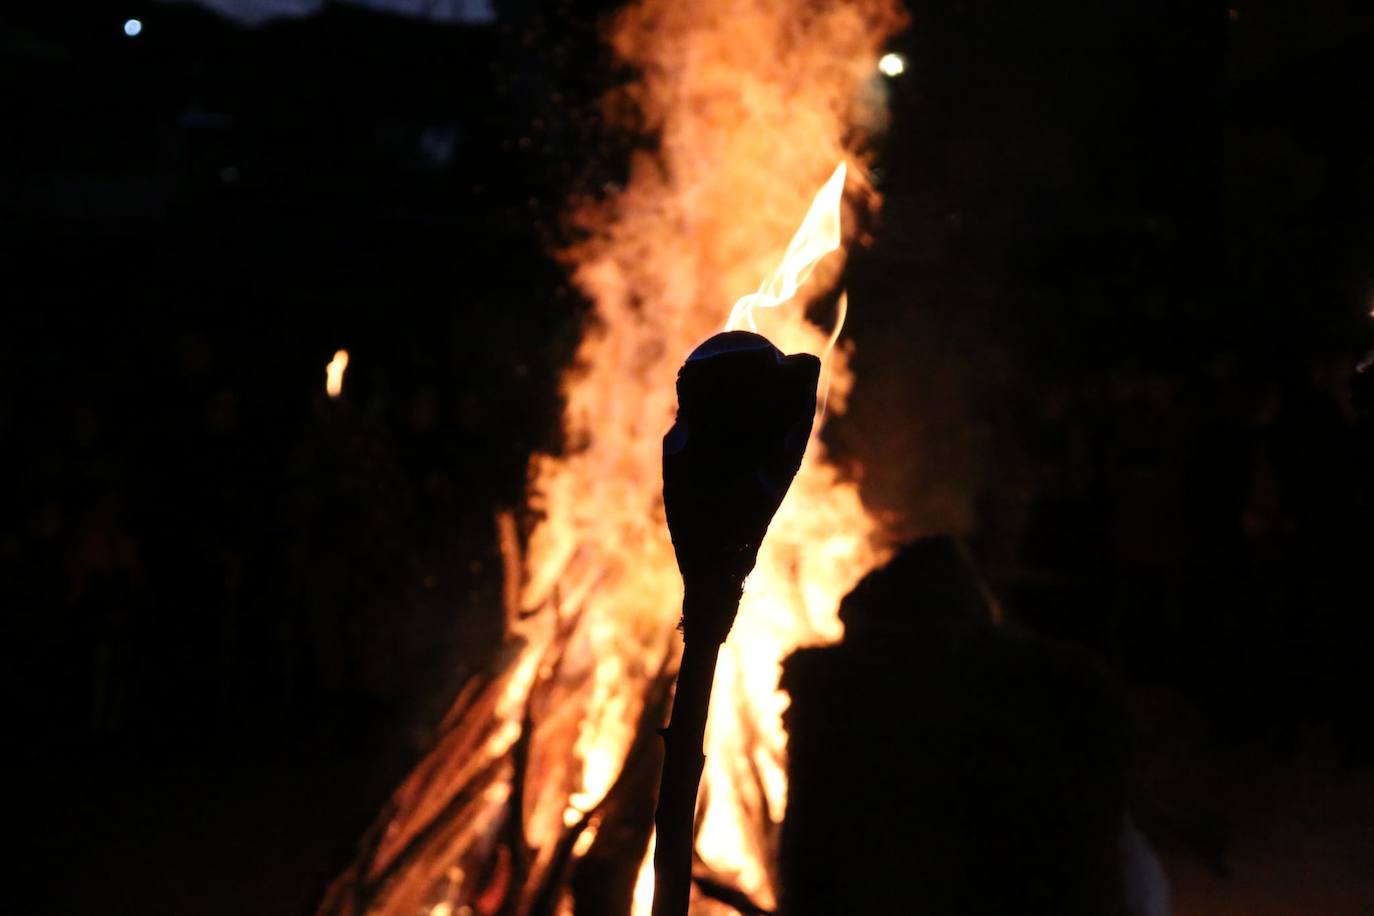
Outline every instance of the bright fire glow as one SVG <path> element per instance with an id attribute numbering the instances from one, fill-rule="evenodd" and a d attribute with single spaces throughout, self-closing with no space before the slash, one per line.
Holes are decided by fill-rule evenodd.
<path id="1" fill-rule="evenodd" d="M 342 393 L 344 374 L 349 362 L 349 355 L 347 350 L 339 349 L 326 367 L 326 391 L 329 397 L 336 398 Z"/>
<path id="2" fill-rule="evenodd" d="M 905 60 L 901 55 L 894 53 L 886 53 L 879 60 L 878 67 L 881 73 L 889 77 L 896 77 L 905 72 Z"/>
<path id="3" fill-rule="evenodd" d="M 827 181 L 817 193 L 806 216 L 791 241 L 779 265 L 755 292 L 737 300 L 725 325 L 725 331 L 737 330 L 746 323 L 751 331 L 757 332 L 759 328 L 754 316 L 755 309 L 775 308 L 792 300 L 822 258 L 840 247 L 842 237 L 841 222 L 841 204 L 846 174 L 845 162 L 841 161 Z"/>
<path id="4" fill-rule="evenodd" d="M 620 774 L 654 765 L 645 736 L 663 722 L 663 689 L 678 661 L 681 586 L 664 518 L 661 494 L 661 438 L 675 417 L 675 374 L 687 354 L 722 325 L 756 327 L 785 352 L 823 353 L 830 411 L 842 413 L 852 386 L 848 348 L 834 345 L 838 330 L 810 324 L 796 296 L 824 292 L 837 278 L 844 262 L 842 213 L 875 203 L 860 153 L 870 82 L 883 44 L 903 21 L 895 0 L 806 3 L 796 0 L 635 0 L 614 19 L 609 40 L 618 59 L 641 75 L 632 88 L 608 101 L 607 118 L 634 107 L 626 126 L 653 132 L 657 142 L 632 158 L 625 184 L 605 199 L 580 206 L 569 217 L 583 241 L 564 254 L 574 281 L 593 303 L 593 315 L 562 388 L 565 455 L 537 455 L 531 463 L 529 507 L 537 519 L 523 549 L 506 522 L 501 539 L 507 569 L 520 571 L 520 588 L 507 594 L 508 648 L 495 674 L 466 688 L 442 726 L 434 748 L 393 796 L 391 814 L 362 862 L 334 888 L 345 895 L 350 880 L 367 887 L 367 912 L 411 916 L 450 899 L 475 906 L 515 895 L 522 913 L 545 882 L 558 882 L 559 850 L 594 857 L 618 812 L 652 810 L 653 800 L 617 788 Z M 881 531 L 860 501 L 858 487 L 832 464 L 817 437 L 771 526 L 718 665 L 707 732 L 696 847 L 705 872 L 769 909 L 777 905 L 773 863 L 787 789 L 780 664 L 796 647 L 839 639 L 838 601 L 882 556 Z M 508 845 L 515 799 L 527 853 L 514 877 Z M 642 860 L 633 891 L 635 912 L 648 912 L 653 870 Z M 569 846 L 567 839 L 584 822 L 601 824 L 593 839 Z M 716 913 L 709 901 L 696 900 L 693 913 Z M 520 794 L 498 791 L 519 779 Z"/>

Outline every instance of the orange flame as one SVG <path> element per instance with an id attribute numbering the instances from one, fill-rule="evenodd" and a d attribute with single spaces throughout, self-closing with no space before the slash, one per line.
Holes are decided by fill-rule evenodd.
<path id="1" fill-rule="evenodd" d="M 725 325 L 726 331 L 739 329 L 746 322 L 751 331 L 758 332 L 758 326 L 753 314 L 755 309 L 780 307 L 794 297 L 823 257 L 839 248 L 841 243 L 841 204 L 846 172 L 845 162 L 841 161 L 829 179 L 817 193 L 807 214 L 790 243 L 780 264 L 755 293 L 740 298 L 735 304 Z"/>
<path id="2" fill-rule="evenodd" d="M 897 22 L 892 7 L 878 2 L 830 8 L 799 26 L 790 4 L 776 0 L 707 3 L 711 10 L 659 0 L 644 0 L 622 16 L 614 38 L 618 51 L 647 70 L 640 99 L 662 136 L 662 162 L 640 161 L 618 198 L 581 216 L 594 239 L 575 253 L 577 281 L 595 301 L 600 326 L 586 337 L 565 391 L 567 436 L 587 446 L 578 454 L 537 463 L 536 489 L 547 518 L 531 540 L 530 603 L 540 599 L 573 553 L 594 554 L 598 580 L 585 613 L 605 614 L 594 693 L 575 752 L 624 757 L 639 700 L 620 660 L 650 671 L 667 652 L 681 594 L 660 503 L 658 437 L 671 423 L 676 363 L 712 330 L 709 304 L 764 276 L 756 292 L 737 301 L 725 326 L 758 329 L 764 308 L 770 311 L 765 333 L 784 351 L 826 352 L 828 400 L 841 411 L 851 383 L 845 351 L 828 349 L 829 337 L 795 310 L 779 310 L 817 268 L 832 279 L 841 261 L 819 262 L 842 244 L 841 210 L 849 157 L 840 143 L 856 91 L 873 75 L 883 30 Z M 766 539 L 730 638 L 719 654 L 698 816 L 697 854 L 713 878 L 738 888 L 766 908 L 777 904 L 772 872 L 777 828 L 786 804 L 785 734 L 780 723 L 786 698 L 776 690 L 781 661 L 797 647 L 839 639 L 838 601 L 880 558 L 876 524 L 815 441 Z M 760 240 L 786 238 L 800 216 L 801 227 L 771 273 Z M 652 896 L 652 873 L 646 858 L 636 886 L 636 909 L 643 912 Z M 835 169 L 806 209 L 806 189 L 826 167 Z M 539 556 L 555 557 L 540 573 Z M 855 190 L 867 190 L 861 169 Z"/>

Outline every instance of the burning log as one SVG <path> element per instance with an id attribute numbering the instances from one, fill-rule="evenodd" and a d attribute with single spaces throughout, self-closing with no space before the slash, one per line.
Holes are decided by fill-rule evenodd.
<path id="1" fill-rule="evenodd" d="M 728 331 L 712 337 L 689 355 L 677 378 L 679 413 L 663 444 L 664 502 L 670 534 L 684 584 L 682 627 L 684 646 L 670 723 L 664 731 L 664 759 L 655 823 L 656 828 L 654 916 L 685 916 L 689 906 L 696 800 L 704 762 L 702 747 L 717 657 L 735 619 L 745 579 L 753 568 L 766 531 L 800 466 L 814 421 L 820 360 L 809 354 L 785 356 L 763 337 L 745 331 Z"/>

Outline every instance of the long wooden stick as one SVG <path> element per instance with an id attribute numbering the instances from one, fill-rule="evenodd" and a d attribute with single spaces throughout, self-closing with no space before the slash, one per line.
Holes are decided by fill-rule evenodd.
<path id="1" fill-rule="evenodd" d="M 726 331 L 707 340 L 690 355 L 677 376 L 678 416 L 663 442 L 664 511 L 684 584 L 683 625 L 684 646 L 669 727 L 664 730 L 664 760 L 656 812 L 655 885 L 653 916 L 685 916 L 689 912 L 696 800 L 704 762 L 702 746 L 718 652 L 733 625 L 745 579 L 753 568 L 770 523 L 799 468 L 814 420 L 820 361 L 807 353 L 785 356 L 765 338 L 745 331 Z"/>
<path id="2" fill-rule="evenodd" d="M 705 599 L 689 594 L 684 603 L 684 619 L 698 623 L 696 630 L 689 625 L 684 630 L 684 646 L 669 725 L 663 730 L 664 760 L 655 818 L 656 844 L 654 856 L 655 886 L 652 916 L 687 916 L 691 889 L 696 799 L 704 763 L 703 740 L 718 653 L 724 636 L 719 627 L 707 624 L 724 620 L 726 633 L 738 607 L 738 592 L 731 597 L 718 595 Z"/>

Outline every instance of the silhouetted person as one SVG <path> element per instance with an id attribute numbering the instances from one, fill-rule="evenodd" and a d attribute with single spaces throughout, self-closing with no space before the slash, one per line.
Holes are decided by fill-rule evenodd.
<path id="1" fill-rule="evenodd" d="M 967 559 L 949 538 L 918 540 L 860 583 L 840 607 L 847 634 L 839 646 L 799 651 L 784 666 L 783 685 L 793 699 L 787 716 L 790 764 L 789 802 L 782 842 L 783 912 L 789 914 L 910 913 L 926 916 L 1097 916 L 1125 912 L 1122 858 L 1139 853 L 1137 836 L 1125 826 L 1125 716 L 1119 697 L 1087 655 L 1010 633 L 995 625 L 993 609 Z"/>

